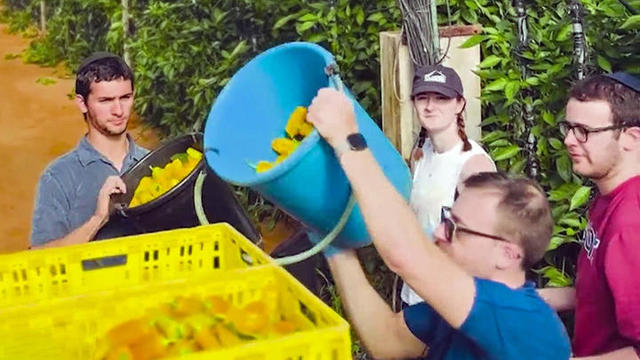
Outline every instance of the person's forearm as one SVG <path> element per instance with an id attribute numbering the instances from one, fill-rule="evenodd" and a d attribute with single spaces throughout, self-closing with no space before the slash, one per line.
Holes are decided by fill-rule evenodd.
<path id="1" fill-rule="evenodd" d="M 565 287 L 563 288 L 545 288 L 537 290 L 539 294 L 554 310 L 559 311 L 571 310 L 575 308 L 575 288 L 571 287 Z"/>
<path id="2" fill-rule="evenodd" d="M 637 351 L 632 347 L 626 347 L 615 351 L 600 355 L 585 357 L 574 357 L 570 359 L 574 360 L 640 360 Z"/>
<path id="3" fill-rule="evenodd" d="M 475 286 L 473 278 L 452 262 L 433 242 L 429 241 L 408 204 L 387 179 L 370 151 L 348 151 L 340 156 L 340 162 L 350 182 L 374 245 L 389 268 L 398 274 L 447 321 L 456 328 L 460 326 L 469 314 L 475 297 Z"/>
<path id="4" fill-rule="evenodd" d="M 78 228 L 76 229 L 66 236 L 62 238 L 50 241 L 42 245 L 32 246 L 32 249 L 59 247 L 78 244 L 89 242 L 97 233 L 102 226 L 104 221 L 97 216 L 92 216 L 88 221 Z"/>
<path id="5" fill-rule="evenodd" d="M 419 356 L 424 349 L 424 345 L 417 340 L 412 343 L 406 344 L 399 343 L 393 333 L 394 326 L 394 317 L 403 315 L 393 313 L 390 308 L 368 282 L 357 257 L 354 251 L 349 250 L 332 256 L 328 260 L 342 303 L 351 322 L 365 346 L 374 358 L 402 358 Z"/>
<path id="6" fill-rule="evenodd" d="M 389 182 L 370 151 L 349 151 L 340 156 L 342 166 L 350 182 L 368 229 L 376 248 L 392 271 L 397 273 L 404 278 L 402 271 L 405 266 L 416 253 L 417 249 L 424 253 L 423 244 L 427 242 L 427 235 L 423 232 L 412 211 L 406 202 Z"/>

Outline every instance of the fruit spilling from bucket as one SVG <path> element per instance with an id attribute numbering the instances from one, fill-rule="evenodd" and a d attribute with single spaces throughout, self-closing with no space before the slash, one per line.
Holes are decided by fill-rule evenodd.
<path id="1" fill-rule="evenodd" d="M 151 201 L 159 197 L 177 185 L 192 172 L 201 160 L 203 155 L 200 151 L 190 147 L 183 153 L 174 154 L 171 158 L 171 161 L 163 167 L 151 167 L 152 175 L 143 177 L 138 183 L 131 201 L 128 207 L 134 207 L 142 205 Z"/>
<path id="2" fill-rule="evenodd" d="M 147 312 L 146 316 L 121 323 L 111 328 L 99 342 L 100 354 L 106 354 L 98 358 L 103 359 L 137 360 L 142 359 L 148 360 L 183 355 L 195 352 L 227 348 L 254 340 L 276 338 L 301 330 L 300 326 L 290 319 L 286 319 L 275 309 L 277 293 L 275 291 L 263 294 L 263 299 L 256 300 L 241 307 L 235 306 L 225 298 L 218 296 L 203 298 L 193 296 L 176 298 L 173 302 L 162 305 Z"/>
<path id="3" fill-rule="evenodd" d="M 314 128 L 312 124 L 306 121 L 307 108 L 299 105 L 292 113 L 289 118 L 285 128 L 285 132 L 286 136 L 282 138 L 277 138 L 272 141 L 271 147 L 278 155 L 275 161 L 271 162 L 267 161 L 259 161 L 256 167 L 256 172 L 260 173 L 269 170 L 281 162 L 293 153 L 302 140 L 312 132 Z"/>

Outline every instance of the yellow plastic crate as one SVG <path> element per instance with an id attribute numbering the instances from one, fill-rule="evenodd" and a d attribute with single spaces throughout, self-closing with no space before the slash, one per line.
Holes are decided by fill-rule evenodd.
<path id="1" fill-rule="evenodd" d="M 217 277 L 200 276 L 163 283 L 151 283 L 144 285 L 110 290 L 68 298 L 59 298 L 40 303 L 7 308 L 0 312 L 0 359 L 24 360 L 30 359 L 97 359 L 99 352 L 97 343 L 110 328 L 126 320 L 143 316 L 147 310 L 168 302 L 179 296 L 221 296 L 239 307 L 257 299 L 263 299 L 263 292 L 276 290 L 277 296 L 271 296 L 269 305 L 288 318 L 305 325 L 298 332 L 277 338 L 255 340 L 221 350 L 195 353 L 180 357 L 180 359 L 211 359 L 248 360 L 295 359 L 332 360 L 351 359 L 349 327 L 344 320 L 282 268 L 271 265 L 227 272 Z"/>
<path id="2" fill-rule="evenodd" d="M 28 251 L 0 256 L 0 313 L 4 307 L 34 303 L 110 289 L 168 281 L 206 274 L 213 278 L 233 269 L 240 269 L 258 265 L 271 264 L 272 260 L 256 246 L 228 224 L 220 223 L 211 225 L 133 236 L 66 247 Z"/>

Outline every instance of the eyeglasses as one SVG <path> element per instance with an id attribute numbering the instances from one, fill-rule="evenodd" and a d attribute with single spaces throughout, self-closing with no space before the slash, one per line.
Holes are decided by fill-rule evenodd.
<path id="1" fill-rule="evenodd" d="M 459 231 L 474 235 L 485 237 L 496 240 L 502 241 L 509 242 L 508 240 L 498 236 L 484 233 L 469 229 L 461 226 L 456 223 L 452 215 L 451 208 L 444 205 L 441 209 L 441 221 L 444 225 L 445 231 L 445 240 L 451 244 L 455 231 Z"/>
<path id="2" fill-rule="evenodd" d="M 569 131 L 573 131 L 573 133 L 577 141 L 584 143 L 588 140 L 588 136 L 590 133 L 605 132 L 603 131 L 616 130 L 631 127 L 632 125 L 624 123 L 622 124 L 603 127 L 595 128 L 591 128 L 581 125 L 577 124 L 573 124 L 567 121 L 562 121 L 558 123 L 560 132 L 562 136 L 566 137 Z"/>

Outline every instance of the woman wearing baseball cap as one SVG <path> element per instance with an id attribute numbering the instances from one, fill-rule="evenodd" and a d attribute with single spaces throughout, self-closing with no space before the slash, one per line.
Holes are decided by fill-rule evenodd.
<path id="1" fill-rule="evenodd" d="M 440 65 L 433 65 L 415 69 L 411 98 L 422 128 L 411 155 L 410 165 L 412 173 L 412 187 L 410 204 L 426 232 L 431 235 L 440 222 L 441 207 L 452 205 L 457 191 L 466 178 L 478 172 L 496 170 L 494 163 L 481 146 L 466 136 L 463 114 L 466 104 L 461 80 L 454 69 Z M 408 285 L 404 284 L 402 289 L 401 298 L 405 304 L 411 305 L 423 301 Z"/>

